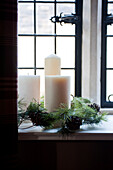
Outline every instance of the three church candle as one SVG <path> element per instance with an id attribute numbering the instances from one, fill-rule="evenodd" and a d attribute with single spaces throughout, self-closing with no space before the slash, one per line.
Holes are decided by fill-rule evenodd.
<path id="1" fill-rule="evenodd" d="M 70 76 L 62 76 L 61 73 L 61 59 L 57 56 L 54 54 L 51 55 L 45 58 L 45 91 L 44 100 L 45 108 L 49 111 L 47 112 L 52 112 L 56 110 L 61 104 L 62 103 L 68 106 L 69 109 L 70 105 Z M 19 99 L 24 98 L 27 104 L 27 106 L 34 97 L 38 103 L 39 101 L 40 103 L 40 76 L 35 75 L 33 76 L 29 75 L 27 76 L 19 76 L 18 82 L 19 98 Z"/>

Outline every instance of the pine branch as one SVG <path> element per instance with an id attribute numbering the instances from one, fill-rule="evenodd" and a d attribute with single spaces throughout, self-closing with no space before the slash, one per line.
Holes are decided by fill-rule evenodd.
<path id="1" fill-rule="evenodd" d="M 46 108 L 44 108 L 44 98 L 42 98 L 40 104 L 34 99 L 30 103 L 26 110 L 23 109 L 23 106 L 25 109 L 25 104 L 23 101 L 23 99 L 18 102 L 18 125 L 19 125 L 25 120 L 30 119 L 32 122 L 34 126 L 35 126 L 39 125 L 44 127 L 46 129 L 50 129 L 54 127 L 56 123 L 61 123 L 62 121 L 62 125 L 59 127 L 61 128 L 59 132 L 63 134 L 73 133 L 76 130 L 80 128 L 80 125 L 85 124 L 97 124 L 101 122 L 102 121 L 106 121 L 106 117 L 107 113 L 101 113 L 100 111 L 100 107 L 95 103 L 91 103 L 91 101 L 87 99 L 80 97 L 76 97 L 72 96 L 73 98 L 71 102 L 71 108 L 69 108 L 64 104 L 62 103 L 58 109 L 57 108 L 55 112 L 48 113 Z"/>

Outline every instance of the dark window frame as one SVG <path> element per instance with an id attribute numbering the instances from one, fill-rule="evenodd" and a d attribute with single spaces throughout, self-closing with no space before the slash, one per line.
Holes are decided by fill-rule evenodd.
<path id="1" fill-rule="evenodd" d="M 113 5 L 113 1 L 109 1 L 108 3 L 108 0 L 104 0 L 106 1 L 102 1 L 102 39 L 101 43 L 102 41 L 101 45 L 102 43 L 101 48 L 101 107 L 104 108 L 113 108 L 113 102 L 109 101 L 106 101 L 106 92 L 107 88 L 106 84 L 107 80 L 107 73 L 106 75 L 107 70 L 113 70 L 113 68 L 107 68 L 106 64 L 107 62 L 107 37 L 113 37 L 113 36 L 109 35 L 107 35 L 107 24 L 108 26 L 107 20 L 107 16 L 108 16 L 107 12 L 108 4 L 112 3 Z"/>
<path id="2" fill-rule="evenodd" d="M 54 52 L 56 55 L 56 37 L 75 37 L 75 64 L 74 68 L 60 68 L 64 70 L 70 69 L 68 70 L 74 70 L 75 72 L 75 96 L 81 96 L 81 69 L 82 61 L 81 57 L 82 53 L 82 16 L 83 0 L 67 1 L 35 1 L 37 0 L 31 1 L 23 1 L 19 0 L 18 3 L 33 3 L 34 5 L 34 33 L 32 34 L 18 34 L 18 36 L 33 36 L 34 38 L 34 67 L 18 67 L 18 69 L 33 69 L 34 71 L 34 75 L 36 75 L 36 71 L 41 69 L 45 69 L 42 67 L 36 67 L 36 37 L 45 37 L 49 36 L 49 37 L 53 36 L 55 41 L 55 45 Z M 63 3 L 65 4 L 72 3 L 76 5 L 76 15 L 79 16 L 79 22 L 77 22 L 75 31 L 75 35 L 57 35 L 56 32 L 56 22 L 55 24 L 54 22 L 55 26 L 54 34 L 37 34 L 36 31 L 36 3 L 54 3 L 54 13 L 56 17 L 56 5 L 59 3 Z"/>

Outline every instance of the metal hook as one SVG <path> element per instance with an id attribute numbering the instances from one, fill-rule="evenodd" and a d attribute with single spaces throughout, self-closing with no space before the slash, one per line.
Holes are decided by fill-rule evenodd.
<path id="1" fill-rule="evenodd" d="M 65 23 L 77 24 L 75 23 L 79 22 L 79 16 L 76 16 L 78 15 L 71 13 L 72 14 L 67 14 L 61 15 L 64 13 L 62 12 L 61 11 L 60 16 L 55 16 L 51 17 L 51 19 L 50 20 L 54 23 L 59 22 L 62 26 L 63 21 Z"/>

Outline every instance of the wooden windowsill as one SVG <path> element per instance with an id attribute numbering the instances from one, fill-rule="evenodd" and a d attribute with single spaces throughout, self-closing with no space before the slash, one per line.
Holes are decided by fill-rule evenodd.
<path id="1" fill-rule="evenodd" d="M 113 115 L 107 115 L 107 122 L 103 122 L 97 125 L 92 125 L 94 126 L 88 125 L 82 125 L 80 128 L 80 130 L 77 130 L 76 133 L 71 134 L 67 136 L 62 136 L 61 134 L 57 133 L 58 129 L 44 130 L 40 127 L 38 126 L 34 126 L 30 128 L 26 129 L 18 129 L 18 140 L 73 140 L 71 141 L 76 140 L 74 141 L 81 140 L 97 140 L 110 141 L 112 140 L 113 142 Z M 30 125 L 29 123 L 25 123 L 20 127 L 23 128 Z"/>

